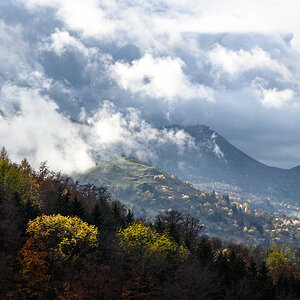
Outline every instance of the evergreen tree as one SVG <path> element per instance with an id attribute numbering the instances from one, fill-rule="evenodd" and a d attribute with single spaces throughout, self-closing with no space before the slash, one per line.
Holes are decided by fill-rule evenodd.
<path id="1" fill-rule="evenodd" d="M 214 257 L 214 253 L 210 241 L 209 243 L 209 239 L 205 237 L 202 237 L 196 249 L 196 255 L 200 262 L 202 266 L 208 265 L 213 263 Z"/>
<path id="2" fill-rule="evenodd" d="M 93 208 L 91 214 L 93 222 L 93 224 L 97 226 L 99 229 L 103 222 L 103 213 L 102 215 L 100 204 L 97 202 Z"/>
<path id="3" fill-rule="evenodd" d="M 85 216 L 85 210 L 83 204 L 79 200 L 77 196 L 76 195 L 72 201 L 71 200 L 70 207 L 70 212 L 72 216 L 77 216 L 81 218 L 82 220 Z"/>
<path id="4" fill-rule="evenodd" d="M 112 205 L 112 209 L 113 217 L 114 218 L 116 227 L 120 227 L 118 226 L 124 227 L 125 225 L 125 223 L 122 214 L 123 216 L 123 211 L 124 207 L 122 205 L 119 201 L 113 201 Z"/>
<path id="5" fill-rule="evenodd" d="M 126 217 L 126 223 L 127 225 L 131 225 L 132 224 L 134 220 L 134 216 L 132 211 L 129 207 Z"/>
<path id="6" fill-rule="evenodd" d="M 70 211 L 71 195 L 69 190 L 65 189 L 59 188 L 57 195 L 57 197 L 55 203 L 55 208 L 54 206 L 55 213 L 58 213 L 64 216 L 70 215 L 71 214 Z"/>
<path id="7" fill-rule="evenodd" d="M 6 151 L 5 147 L 2 147 L 0 153 L 0 161 L 4 161 L 8 163 L 10 162 L 9 156 L 7 151 Z"/>
<path id="8" fill-rule="evenodd" d="M 263 263 L 260 269 L 259 268 L 258 283 L 258 287 L 262 295 L 262 299 L 267 300 L 271 300 L 275 299 L 275 291 L 273 281 L 270 275 L 269 274 L 269 270 L 265 262 L 263 262 Z"/>
<path id="9" fill-rule="evenodd" d="M 38 215 L 39 214 L 39 210 L 36 206 L 32 205 L 32 203 L 28 201 L 24 204 L 23 211 L 25 222 L 25 224 L 27 224 L 29 220 L 35 219 Z"/>
<path id="10" fill-rule="evenodd" d="M 164 220 L 163 220 L 161 215 L 157 215 L 159 216 L 156 216 L 154 224 L 155 229 L 159 232 L 161 233 L 165 231 L 166 227 Z"/>
<path id="11" fill-rule="evenodd" d="M 251 278 L 255 278 L 256 280 L 257 276 L 257 269 L 256 264 L 251 258 L 250 264 L 248 268 L 248 272 Z"/>

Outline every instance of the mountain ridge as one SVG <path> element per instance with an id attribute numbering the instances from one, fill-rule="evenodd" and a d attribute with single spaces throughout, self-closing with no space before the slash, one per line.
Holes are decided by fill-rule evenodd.
<path id="1" fill-rule="evenodd" d="M 187 126 L 173 125 L 164 127 L 170 130 L 183 130 L 193 138 L 195 143 L 195 148 L 190 148 L 186 147 L 181 153 L 175 149 L 160 149 L 159 158 L 154 162 L 158 167 L 170 173 L 174 173 L 184 180 L 188 180 L 198 186 L 204 181 L 212 183 L 217 182 L 237 187 L 246 193 L 256 194 L 271 199 L 276 206 L 283 201 L 288 202 L 295 206 L 299 205 L 300 193 L 300 168 L 285 169 L 269 166 L 253 158 L 236 147 L 215 131 L 204 125 Z"/>

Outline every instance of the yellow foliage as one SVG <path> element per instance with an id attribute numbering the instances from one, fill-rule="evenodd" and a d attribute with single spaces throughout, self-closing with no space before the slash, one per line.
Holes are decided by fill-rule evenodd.
<path id="1" fill-rule="evenodd" d="M 96 227 L 88 224 L 77 217 L 67 217 L 59 215 L 48 216 L 44 215 L 28 222 L 28 226 L 26 232 L 29 237 L 19 254 L 19 259 L 22 267 L 21 272 L 27 282 L 27 286 L 25 290 L 29 295 L 43 299 L 50 289 L 50 282 L 53 281 L 52 275 L 56 266 L 57 266 L 75 259 L 92 248 L 98 246 L 98 231 Z"/>
<path id="2" fill-rule="evenodd" d="M 284 255 L 276 251 L 269 253 L 268 258 L 267 256 L 266 263 L 267 265 L 271 270 L 277 267 L 282 266 L 290 262 L 290 260 L 289 259 L 284 257 Z"/>
<path id="3" fill-rule="evenodd" d="M 137 247 L 144 247 L 148 249 L 151 253 L 155 253 L 159 255 L 164 256 L 170 255 L 172 257 L 180 259 L 180 260 L 185 259 L 189 256 L 190 253 L 188 249 L 187 249 L 181 245 L 180 246 L 171 240 L 166 234 L 162 234 L 158 233 L 153 229 L 151 227 L 147 226 L 140 222 L 135 223 L 127 228 L 118 232 L 118 236 L 120 237 L 120 247 L 124 250 L 129 254 Z"/>
<path id="4" fill-rule="evenodd" d="M 56 259 L 64 261 L 76 258 L 88 249 L 95 247 L 98 245 L 97 237 L 98 231 L 96 227 L 85 222 L 83 222 L 79 217 L 62 216 L 58 214 L 50 216 L 43 215 L 31 221 L 29 221 L 26 233 L 30 235 L 37 243 L 41 243 L 47 245 L 48 252 Z"/>

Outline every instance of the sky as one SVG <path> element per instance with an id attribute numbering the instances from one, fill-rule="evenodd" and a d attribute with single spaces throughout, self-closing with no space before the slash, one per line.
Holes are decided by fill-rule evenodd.
<path id="1" fill-rule="evenodd" d="M 187 1 L 169 0 L 128 1 L 124 0 L 1 0 L 0 5 L 0 144 L 4 145 L 14 160 L 20 160 L 26 155 L 35 166 L 45 160 L 55 170 L 61 169 L 66 172 L 83 171 L 93 165 L 95 161 L 122 154 L 152 158 L 156 149 L 170 143 L 179 149 L 194 142 L 187 134 L 170 130 L 158 131 L 156 127 L 174 124 L 185 125 L 205 124 L 211 127 L 241 150 L 258 160 L 272 166 L 290 168 L 300 164 L 300 23 L 299 18 L 300 2 L 296 0 L 191 0 Z"/>

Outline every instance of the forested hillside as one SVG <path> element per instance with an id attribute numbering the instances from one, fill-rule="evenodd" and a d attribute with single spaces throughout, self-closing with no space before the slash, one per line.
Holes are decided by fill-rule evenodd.
<path id="1" fill-rule="evenodd" d="M 297 218 L 280 215 L 276 215 L 266 212 L 253 209 L 246 203 L 239 201 L 233 201 L 227 195 L 223 195 L 213 191 L 204 192 L 196 188 L 189 182 L 183 182 L 177 177 L 172 174 L 167 173 L 151 165 L 133 158 L 122 157 L 99 163 L 85 174 L 77 177 L 80 182 L 85 183 L 91 183 L 97 186 L 109 186 L 109 190 L 113 196 L 120 199 L 138 215 L 148 219 L 164 211 L 175 210 L 188 214 L 199 219 L 205 224 L 207 233 L 212 236 L 216 236 L 228 241 L 235 241 L 250 245 L 269 245 L 279 243 L 289 246 L 298 246 L 300 238 L 300 222 Z"/>
<path id="2" fill-rule="evenodd" d="M 19 164 L 12 163 L 3 148 L 0 157 L 0 299 L 196 299 L 296 299 L 300 298 L 299 259 L 299 249 L 286 247 L 282 245 L 266 247 L 252 247 L 234 243 L 225 243 L 221 240 L 204 235 L 202 221 L 188 214 L 170 210 L 156 216 L 151 222 L 135 218 L 130 209 L 120 202 L 112 199 L 106 188 L 87 184 L 82 185 L 63 174 L 51 172 L 44 163 L 38 170 L 33 170 L 25 159 Z"/>

